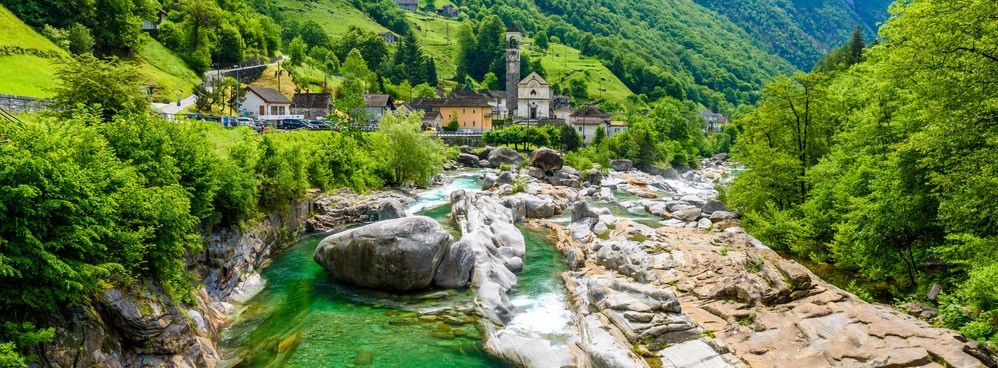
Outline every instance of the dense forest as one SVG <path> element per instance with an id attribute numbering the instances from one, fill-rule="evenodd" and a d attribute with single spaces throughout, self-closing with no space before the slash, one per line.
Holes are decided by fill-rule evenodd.
<path id="1" fill-rule="evenodd" d="M 879 41 L 864 49 L 859 30 L 851 42 L 825 59 L 821 71 L 778 78 L 765 86 L 760 103 L 734 119 L 743 132 L 738 138 L 734 156 L 750 169 L 736 177 L 725 197 L 744 214 L 744 225 L 755 235 L 777 249 L 855 271 L 869 279 L 886 284 L 896 303 L 929 298 L 938 305 L 943 323 L 973 339 L 998 343 L 998 232 L 998 168 L 993 157 L 998 140 L 998 93 L 993 87 L 998 70 L 998 3 L 985 0 L 935 1 L 896 2 L 891 9 L 892 17 L 880 28 Z M 938 298 L 926 296 L 934 287 L 943 290 Z M 860 296 L 873 291 L 852 286 Z"/>
<path id="2" fill-rule="evenodd" d="M 801 70 L 808 70 L 830 50 L 844 41 L 855 27 L 859 26 L 865 34 L 871 37 L 865 41 L 870 41 L 874 38 L 880 22 L 886 20 L 888 6 L 892 1 L 882 0 L 854 1 L 850 2 L 831 0 L 801 0 L 787 1 L 765 0 L 696 0 L 697 3 L 717 12 L 738 25 L 755 38 L 767 46 L 769 51 L 787 60 Z"/>

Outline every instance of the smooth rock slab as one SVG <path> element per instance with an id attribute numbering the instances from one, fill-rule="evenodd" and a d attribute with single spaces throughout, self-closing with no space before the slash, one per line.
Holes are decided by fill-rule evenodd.
<path id="1" fill-rule="evenodd" d="M 433 280 L 436 269 L 453 240 L 451 235 L 441 227 L 437 221 L 425 216 L 416 216 L 378 222 L 327 237 L 317 247 L 313 258 L 326 272 L 332 278 L 365 287 L 388 290 L 416 290 L 428 287 Z"/>

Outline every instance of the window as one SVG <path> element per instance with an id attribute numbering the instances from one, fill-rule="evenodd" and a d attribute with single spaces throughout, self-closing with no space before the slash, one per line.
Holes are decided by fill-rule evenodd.
<path id="1" fill-rule="evenodd" d="M 466 113 L 466 109 L 462 109 L 462 113 Z"/>
<path id="2" fill-rule="evenodd" d="M 476 123 L 475 121 L 472 121 L 472 127 L 475 127 Z"/>
<path id="3" fill-rule="evenodd" d="M 579 132 L 582 132 L 583 130 L 583 126 L 582 128 L 581 126 L 577 128 Z"/>
<path id="4" fill-rule="evenodd" d="M 472 112 L 474 115 L 476 113 L 476 109 L 473 109 Z"/>

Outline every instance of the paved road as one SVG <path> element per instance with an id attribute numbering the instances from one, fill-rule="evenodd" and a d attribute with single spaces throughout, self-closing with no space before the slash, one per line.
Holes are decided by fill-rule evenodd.
<path id="1" fill-rule="evenodd" d="M 181 98 L 179 106 L 176 101 L 166 104 L 153 102 L 152 105 L 155 110 L 167 114 L 177 114 L 189 107 L 194 105 L 198 99 L 192 94 L 182 99 Z M 229 72 L 259 67 L 259 65 L 252 66 L 236 68 L 232 68 L 217 70 L 211 70 L 204 73 L 203 80 L 206 88 L 211 89 L 211 80 L 218 77 L 223 72 Z M 263 65 L 274 65 L 285 60 L 286 56 L 282 56 L 269 63 Z"/>

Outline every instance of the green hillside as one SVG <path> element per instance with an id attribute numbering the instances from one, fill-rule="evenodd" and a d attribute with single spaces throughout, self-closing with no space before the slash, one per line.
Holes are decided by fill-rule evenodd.
<path id="1" fill-rule="evenodd" d="M 6 7 L 0 5 L 0 63 L 0 93 L 36 97 L 48 97 L 53 94 L 48 90 L 55 77 L 55 59 L 68 56 L 68 52 L 64 51 L 13 15 Z"/>
<path id="2" fill-rule="evenodd" d="M 366 31 L 379 32 L 386 31 L 385 27 L 381 26 L 370 17 L 351 5 L 345 0 L 319 0 L 311 1 L 289 0 L 273 0 L 275 4 L 285 19 L 294 19 L 299 22 L 314 21 L 320 25 L 329 35 L 333 36 L 345 33 L 350 26 L 356 26 Z"/>
<path id="3" fill-rule="evenodd" d="M 604 99 L 610 101 L 620 101 L 633 93 L 622 81 L 610 71 L 597 59 L 581 57 L 579 50 L 560 44 L 552 44 L 547 52 L 542 53 L 536 50 L 523 52 L 533 59 L 540 58 L 542 67 L 546 70 L 548 83 L 557 84 L 564 86 L 567 79 L 581 75 L 587 83 L 587 91 L 590 97 L 597 99 Z M 533 42 L 529 39 L 524 39 L 528 42 Z"/>
<path id="4" fill-rule="evenodd" d="M 0 93 L 36 97 L 51 97 L 59 58 L 69 57 L 69 53 L 59 47 L 17 18 L 6 7 L 0 6 L 0 51 Z M 201 80 L 173 53 L 151 38 L 143 37 L 144 41 L 136 50 L 136 57 L 127 60 L 135 62 L 144 83 L 154 86 L 154 98 L 175 100 L 179 96 L 189 95 L 193 86 Z"/>

